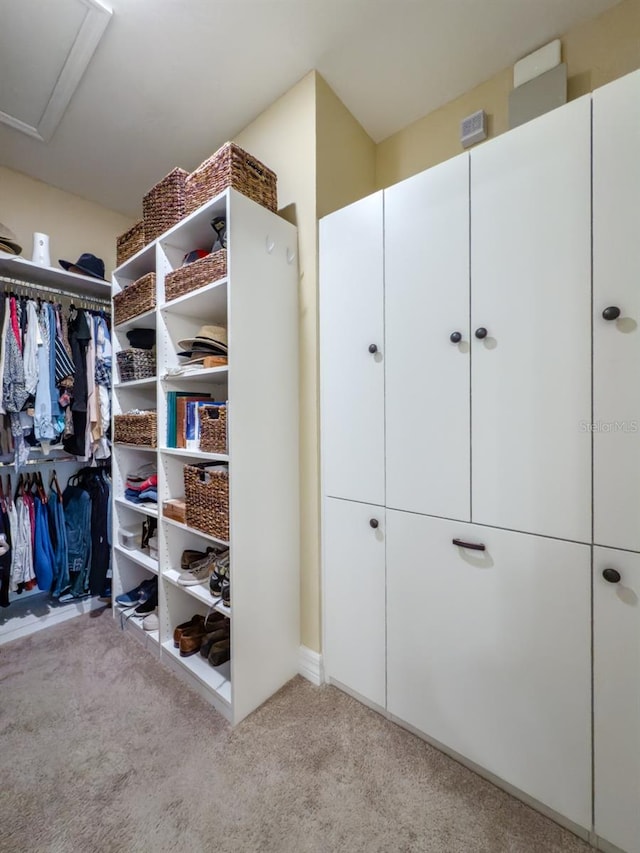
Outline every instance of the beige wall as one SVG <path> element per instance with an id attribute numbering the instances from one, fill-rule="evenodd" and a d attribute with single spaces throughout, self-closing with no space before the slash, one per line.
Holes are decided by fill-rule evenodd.
<path id="1" fill-rule="evenodd" d="M 125 216 L 7 168 L 0 166 L 0 222 L 16 233 L 24 257 L 31 259 L 34 232 L 47 233 L 50 238 L 50 252 L 52 266 L 58 266 L 58 259 L 74 261 L 83 253 L 88 252 L 104 259 L 107 279 L 116 263 L 116 237 L 129 228 L 134 221 Z"/>
<path id="2" fill-rule="evenodd" d="M 459 125 L 464 116 L 483 108 L 488 115 L 489 135 L 496 136 L 508 129 L 508 94 L 512 86 L 512 67 L 506 69 L 459 98 L 422 118 L 377 145 L 376 164 L 376 188 L 385 187 L 452 157 L 463 150 L 459 140 Z M 563 60 L 567 63 L 569 76 L 568 95 L 571 100 L 640 67 L 640 0 L 625 0 L 600 16 L 579 26 L 562 36 Z"/>

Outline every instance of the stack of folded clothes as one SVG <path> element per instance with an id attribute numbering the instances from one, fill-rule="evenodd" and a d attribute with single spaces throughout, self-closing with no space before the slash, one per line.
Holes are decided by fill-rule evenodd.
<path id="1" fill-rule="evenodd" d="M 129 472 L 127 476 L 124 495 L 127 500 L 137 504 L 152 502 L 156 504 L 158 499 L 157 490 L 158 477 L 157 474 L 157 463 L 153 462 L 142 466 L 133 471 Z"/>

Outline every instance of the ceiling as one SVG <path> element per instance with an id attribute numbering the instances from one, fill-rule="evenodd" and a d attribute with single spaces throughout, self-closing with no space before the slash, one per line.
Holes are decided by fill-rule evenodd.
<path id="1" fill-rule="evenodd" d="M 470 89 L 549 40 L 614 5 L 618 0 L 55 0 L 0 0 L 0 111 L 10 113 L 37 132 L 30 135 L 0 123 L 0 163 L 121 212 L 138 216 L 142 195 L 176 164 L 191 170 L 312 69 L 317 69 L 376 142 Z M 114 15 L 99 15 L 101 5 L 109 3 Z"/>

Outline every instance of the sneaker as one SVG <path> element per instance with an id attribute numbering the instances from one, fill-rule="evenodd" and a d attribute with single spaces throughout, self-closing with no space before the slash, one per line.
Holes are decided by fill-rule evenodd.
<path id="1" fill-rule="evenodd" d="M 147 616 L 153 613 L 157 609 L 158 603 L 158 598 L 157 587 L 146 600 L 141 602 L 135 609 L 132 615 L 137 616 Z"/>
<path id="2" fill-rule="evenodd" d="M 155 631 L 159 629 L 159 620 L 157 612 L 157 609 L 145 617 L 142 622 L 142 628 L 146 631 Z"/>
<path id="3" fill-rule="evenodd" d="M 122 607 L 129 607 L 137 605 L 147 600 L 152 593 L 157 590 L 157 579 L 155 577 L 144 581 L 135 588 L 116 597 L 115 602 Z"/>
<path id="4" fill-rule="evenodd" d="M 207 556 L 206 552 L 197 551 L 188 549 L 184 551 L 181 556 L 181 571 L 187 571 L 193 563 L 201 560 Z"/>
<path id="5" fill-rule="evenodd" d="M 188 570 L 181 572 L 178 578 L 178 584 L 186 586 L 201 584 L 207 582 L 215 562 L 215 558 L 213 554 L 209 554 L 202 559 L 194 562 L 189 566 Z"/>

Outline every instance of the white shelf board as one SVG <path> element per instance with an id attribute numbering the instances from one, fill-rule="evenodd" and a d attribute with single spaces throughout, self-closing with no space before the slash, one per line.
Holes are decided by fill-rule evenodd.
<path id="1" fill-rule="evenodd" d="M 126 614 L 123 618 L 124 630 L 130 630 L 136 635 L 136 639 L 141 640 L 145 645 L 148 644 L 159 652 L 160 643 L 159 630 L 147 631 L 142 627 L 143 617 L 139 616 L 130 616 L 128 620 Z M 119 622 L 120 619 L 120 609 L 116 609 L 116 617 Z"/>
<path id="2" fill-rule="evenodd" d="M 213 215 L 227 217 L 227 202 L 228 190 L 224 190 L 220 195 L 206 202 L 201 207 L 194 211 L 158 238 L 160 243 L 176 247 L 185 252 L 190 251 L 195 246 L 210 249 L 216 240 L 216 234 L 211 225 Z"/>
<path id="3" fill-rule="evenodd" d="M 228 279 L 225 277 L 188 293 L 162 305 L 160 310 L 167 313 L 178 313 L 182 316 L 195 318 L 201 321 L 211 318 L 221 321 L 227 318 L 227 289 Z"/>
<path id="4" fill-rule="evenodd" d="M 102 299 L 110 299 L 111 287 L 109 282 L 88 276 L 72 273 L 58 267 L 46 267 L 33 263 L 25 258 L 11 255 L 0 251 L 0 274 L 25 282 L 47 286 L 78 294 L 78 296 L 96 297 Z"/>
<path id="5" fill-rule="evenodd" d="M 171 456 L 191 458 L 206 461 L 216 461 L 229 462 L 229 455 L 221 453 L 207 453 L 197 450 L 191 450 L 180 448 L 160 448 L 160 453 Z"/>
<path id="6" fill-rule="evenodd" d="M 212 542 L 226 546 L 229 546 L 230 542 L 216 538 L 196 528 L 187 526 L 187 525 L 165 516 L 162 518 L 162 522 L 171 525 Z"/>
<path id="7" fill-rule="evenodd" d="M 156 453 L 157 449 L 156 447 L 151 447 L 143 445 L 130 444 L 130 443 L 115 442 L 114 447 L 118 449 L 129 450 L 136 450 L 140 451 Z"/>
<path id="8" fill-rule="evenodd" d="M 230 661 L 218 667 L 213 667 L 198 652 L 188 657 L 181 657 L 178 650 L 173 645 L 173 639 L 162 643 L 162 654 L 167 655 L 177 661 L 204 685 L 213 691 L 220 700 L 228 706 L 231 707 L 231 690 Z"/>
<path id="9" fill-rule="evenodd" d="M 221 383 L 227 381 L 229 368 L 227 364 L 224 366 L 187 371 L 179 374 L 162 376 L 162 381 L 167 384 L 181 384 L 187 382 L 190 384 L 210 384 Z"/>
<path id="10" fill-rule="evenodd" d="M 151 309 L 132 318 L 114 326 L 115 331 L 119 333 L 124 332 L 130 329 L 139 327 L 148 328 L 156 328 L 156 309 Z"/>
<path id="11" fill-rule="evenodd" d="M 158 517 L 158 505 L 155 503 L 139 504 L 135 504 L 127 500 L 123 497 L 119 497 L 114 500 L 116 504 L 125 508 L 141 514 L 154 517 Z"/>
<path id="12" fill-rule="evenodd" d="M 135 280 L 147 273 L 155 270 L 155 241 L 146 246 L 114 270 L 113 273 L 118 279 Z"/>
<path id="13" fill-rule="evenodd" d="M 181 573 L 177 570 L 173 569 L 163 571 L 162 576 L 175 586 L 184 591 L 196 599 L 212 607 L 215 600 L 209 591 L 208 580 L 204 583 L 186 586 L 178 582 Z"/>
<path id="14" fill-rule="evenodd" d="M 122 555 L 133 562 L 143 567 L 154 574 L 158 575 L 158 560 L 155 560 L 146 553 L 138 549 L 128 549 L 117 543 L 113 546 L 115 551 Z"/>
<path id="15" fill-rule="evenodd" d="M 114 390 L 126 390 L 136 388 L 151 387 L 155 386 L 157 379 L 156 377 L 147 378 L 114 383 Z"/>

